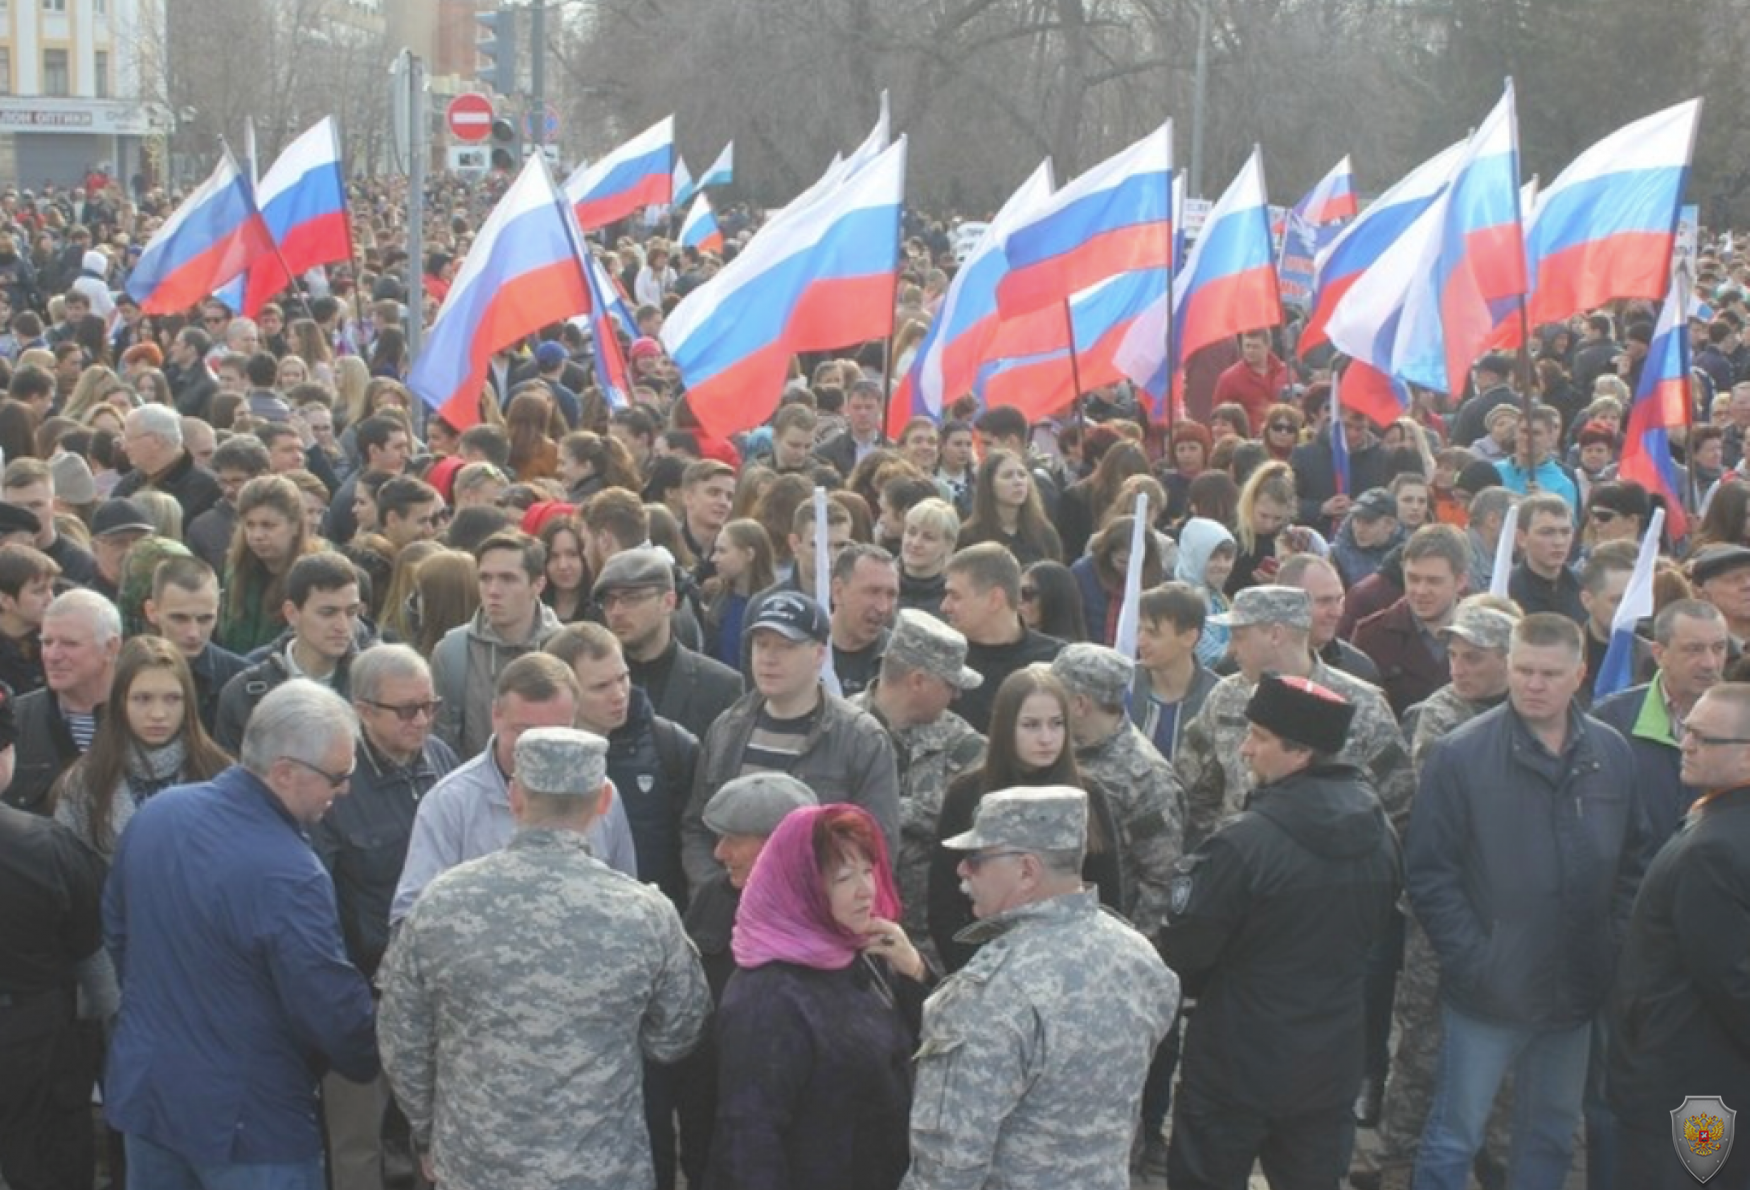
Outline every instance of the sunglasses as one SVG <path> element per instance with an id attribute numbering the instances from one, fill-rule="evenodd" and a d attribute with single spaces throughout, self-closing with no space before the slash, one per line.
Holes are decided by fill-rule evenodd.
<path id="1" fill-rule="evenodd" d="M 1619 516 L 1618 512 L 1603 508 L 1594 508 L 1587 513 L 1593 521 L 1600 524 L 1609 524 Z"/>
<path id="2" fill-rule="evenodd" d="M 280 758 L 312 772 L 324 779 L 328 784 L 331 790 L 338 791 L 348 784 L 354 773 L 353 768 L 341 773 L 332 773 L 314 764 L 292 756 L 284 756 Z"/>
<path id="3" fill-rule="evenodd" d="M 1268 424 L 1268 429 L 1273 432 L 1294 432 L 1297 428 L 1293 423 L 1287 422 L 1273 422 Z"/>
<path id="4" fill-rule="evenodd" d="M 441 697 L 432 700 L 401 705 L 389 704 L 361 698 L 357 701 L 375 709 L 392 713 L 403 723 L 412 723 L 421 716 L 434 717 L 443 704 Z"/>

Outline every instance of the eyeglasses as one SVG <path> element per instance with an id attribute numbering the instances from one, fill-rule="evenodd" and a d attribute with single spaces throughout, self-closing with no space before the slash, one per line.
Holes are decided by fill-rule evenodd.
<path id="1" fill-rule="evenodd" d="M 1033 853 L 1019 850 L 1006 850 L 993 852 L 973 853 L 965 855 L 962 861 L 969 870 L 976 871 L 986 863 L 998 859 L 1023 856 Z"/>
<path id="2" fill-rule="evenodd" d="M 1617 519 L 1619 514 L 1615 511 L 1603 508 L 1594 508 L 1588 511 L 1589 518 L 1598 524 L 1607 524 Z"/>
<path id="3" fill-rule="evenodd" d="M 316 774 L 323 778 L 328 784 L 331 790 L 338 792 L 342 788 L 348 784 L 355 771 L 352 767 L 340 774 L 332 773 L 316 765 L 296 757 L 287 755 L 280 758 Z"/>
<path id="4" fill-rule="evenodd" d="M 389 704 L 367 699 L 357 699 L 360 703 L 375 709 L 392 713 L 403 723 L 412 723 L 422 715 L 434 716 L 444 703 L 440 697 L 428 701 L 399 705 Z"/>
<path id="5" fill-rule="evenodd" d="M 1689 726 L 1688 722 L 1680 720 L 1678 725 L 1683 732 L 1683 739 L 1685 743 L 1692 741 L 1699 747 L 1740 746 L 1750 745 L 1750 738 L 1736 737 L 1711 736 Z"/>
<path id="6" fill-rule="evenodd" d="M 1298 428 L 1291 422 L 1281 421 L 1283 422 L 1272 422 L 1268 424 L 1268 429 L 1273 432 L 1293 432 Z"/>

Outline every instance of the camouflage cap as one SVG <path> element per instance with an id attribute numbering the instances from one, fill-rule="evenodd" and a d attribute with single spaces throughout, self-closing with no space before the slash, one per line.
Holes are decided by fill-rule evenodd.
<path id="1" fill-rule="evenodd" d="M 1307 592 L 1299 588 L 1279 585 L 1261 585 L 1242 590 L 1235 594 L 1230 611 L 1209 617 L 1210 622 L 1232 628 L 1264 624 L 1283 624 L 1303 630 L 1311 629 L 1311 602 Z"/>
<path id="2" fill-rule="evenodd" d="M 702 813 L 703 824 L 716 835 L 746 835 L 769 836 L 789 813 L 798 808 L 817 805 L 818 799 L 811 789 L 800 780 L 786 773 L 762 771 L 740 776 L 724 783 L 708 801 Z"/>
<path id="3" fill-rule="evenodd" d="M 600 791 L 607 778 L 606 762 L 608 741 L 601 737 L 575 728 L 543 727 L 526 730 L 518 739 L 514 754 L 516 779 L 525 791 L 551 795 L 593 796 Z"/>
<path id="4" fill-rule="evenodd" d="M 1516 621 L 1511 615 L 1495 608 L 1481 606 L 1459 607 L 1454 616 L 1453 622 L 1440 630 L 1441 635 L 1457 637 L 1476 647 L 1504 652 L 1509 648 L 1512 632 Z"/>
<path id="5" fill-rule="evenodd" d="M 1104 706 L 1121 705 L 1133 681 L 1135 667 L 1133 662 L 1114 649 L 1092 643 L 1078 642 L 1065 647 L 1050 664 L 1051 672 L 1073 693 L 1079 693 Z"/>
<path id="6" fill-rule="evenodd" d="M 592 588 L 593 593 L 598 596 L 612 590 L 647 589 L 675 590 L 675 581 L 672 563 L 667 552 L 654 548 L 635 548 L 617 553 L 605 563 Z"/>
<path id="7" fill-rule="evenodd" d="M 981 674 L 965 666 L 969 643 L 962 634 L 930 614 L 911 608 L 899 610 L 883 657 L 908 671 L 922 671 L 941 678 L 962 691 L 974 689 L 984 682 Z"/>
<path id="8" fill-rule="evenodd" d="M 952 850 L 970 851 L 999 846 L 1034 852 L 1085 850 L 1088 812 L 1087 795 L 1081 790 L 1065 786 L 1046 786 L 1008 789 L 989 793 L 978 804 L 973 829 L 944 840 L 943 846 Z"/>

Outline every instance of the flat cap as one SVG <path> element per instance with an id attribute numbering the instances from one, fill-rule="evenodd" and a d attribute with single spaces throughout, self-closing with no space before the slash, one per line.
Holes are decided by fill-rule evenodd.
<path id="1" fill-rule="evenodd" d="M 603 567 L 593 586 L 593 593 L 598 596 L 613 590 L 648 589 L 675 590 L 675 582 L 672 561 L 666 551 L 653 548 L 635 548 L 615 554 Z"/>
<path id="2" fill-rule="evenodd" d="M 739 776 L 724 783 L 708 801 L 702 813 L 703 824 L 716 835 L 745 835 L 770 836 L 781 821 L 793 810 L 818 804 L 818 799 L 810 788 L 800 780 L 786 773 L 763 771 Z"/>
<path id="3" fill-rule="evenodd" d="M 1311 605 L 1309 595 L 1301 588 L 1278 585 L 1261 585 L 1242 590 L 1235 594 L 1230 611 L 1210 617 L 1210 622 L 1231 627 L 1242 627 L 1261 624 L 1283 624 L 1308 631 L 1311 627 Z"/>
<path id="4" fill-rule="evenodd" d="M 1364 520 L 1371 521 L 1387 517 L 1395 517 L 1397 513 L 1395 497 L 1386 489 L 1375 487 L 1365 491 L 1353 501 L 1351 508 L 1354 515 Z"/>
<path id="5" fill-rule="evenodd" d="M 1750 566 L 1750 548 L 1728 544 L 1708 546 L 1702 550 L 1691 560 L 1690 567 L 1691 576 L 1694 582 L 1702 584 L 1743 567 Z"/>
<path id="6" fill-rule="evenodd" d="M 1512 632 L 1517 618 L 1496 608 L 1478 606 L 1466 607 L 1461 605 L 1456 612 L 1452 623 L 1439 630 L 1443 636 L 1455 636 L 1476 647 L 1505 652 L 1510 646 Z"/>
<path id="7" fill-rule="evenodd" d="M 124 532 L 155 533 L 155 525 L 142 507 L 136 502 L 126 498 L 113 498 L 106 501 L 97 509 L 92 521 L 92 537 L 101 537 Z"/>
<path id="8" fill-rule="evenodd" d="M 30 534 L 33 538 L 41 529 L 40 521 L 36 514 L 21 506 L 10 502 L 0 501 L 0 537 L 18 533 Z"/>
<path id="9" fill-rule="evenodd" d="M 816 600 L 798 592 L 784 591 L 771 596 L 764 601 L 757 612 L 744 626 L 745 633 L 765 628 L 774 631 L 792 641 L 810 641 L 823 644 L 829 640 L 831 627 L 827 613 Z"/>
<path id="10" fill-rule="evenodd" d="M 1485 428 L 1491 431 L 1504 420 L 1511 420 L 1517 422 L 1524 415 L 1520 405 L 1509 403 L 1504 403 L 1496 406 L 1488 411 L 1484 418 Z"/>
<path id="11" fill-rule="evenodd" d="M 1134 663 L 1115 650 L 1102 645 L 1077 641 L 1065 647 L 1050 664 L 1051 672 L 1073 693 L 1080 693 L 1105 707 L 1122 704 L 1134 678 Z"/>
<path id="12" fill-rule="evenodd" d="M 1088 812 L 1087 794 L 1067 785 L 1007 789 L 990 793 L 978 803 L 973 829 L 944 840 L 942 845 L 952 850 L 972 851 L 992 847 L 1005 847 L 1034 852 L 1085 850 Z"/>
<path id="13" fill-rule="evenodd" d="M 515 777 L 526 791 L 551 795 L 593 796 L 600 791 L 607 778 L 606 763 L 608 740 L 576 728 L 544 727 L 528 729 L 519 737 L 515 749 Z"/>
<path id="14" fill-rule="evenodd" d="M 899 610 L 883 657 L 905 670 L 926 672 L 941 678 L 961 690 L 975 689 L 983 683 L 983 675 L 965 666 L 969 643 L 962 634 L 932 615 L 913 608 Z"/>
<path id="15" fill-rule="evenodd" d="M 1286 741 L 1332 755 L 1342 751 L 1356 710 L 1353 704 L 1334 691 L 1309 679 L 1266 674 L 1261 678 L 1246 707 L 1246 718 Z"/>

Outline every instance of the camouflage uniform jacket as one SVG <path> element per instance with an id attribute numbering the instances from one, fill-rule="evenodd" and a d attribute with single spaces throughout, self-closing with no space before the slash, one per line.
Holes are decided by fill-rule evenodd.
<path id="1" fill-rule="evenodd" d="M 581 832 L 521 829 L 506 849 L 453 869 L 430 884 L 393 941 L 382 968 L 379 1040 L 386 1072 L 420 1149 L 431 1153 L 439 1183 L 449 1190 L 491 1190 L 511 1186 L 580 1190 L 649 1190 L 655 1183 L 642 1106 L 642 1059 L 673 1062 L 691 1050 L 703 1032 L 711 1001 L 700 963 L 668 898 L 592 859 Z"/>
<path id="2" fill-rule="evenodd" d="M 1185 795 L 1174 768 L 1127 717 L 1105 741 L 1076 749 L 1075 757 L 1079 771 L 1105 789 L 1120 835 L 1119 845 L 1123 883 L 1122 904 L 1133 925 L 1147 937 L 1165 925 L 1173 867 L 1183 851 L 1185 828 Z"/>
<path id="3" fill-rule="evenodd" d="M 902 923 L 915 945 L 925 947 L 929 941 L 927 908 L 929 867 L 936 843 L 938 822 L 946 789 L 959 774 L 980 767 L 985 753 L 985 738 L 951 710 L 929 724 L 895 729 L 879 711 L 873 698 L 880 680 L 846 701 L 872 715 L 887 731 L 895 746 L 900 788 L 900 838 L 895 870 L 904 913 Z"/>
<path id="4" fill-rule="evenodd" d="M 1093 893 L 1084 891 L 1021 906 L 962 930 L 963 939 L 985 943 L 970 963 L 944 983 L 926 1003 L 911 1121 L 912 1163 L 901 1190 L 1035 1190 L 1129 1190 L 1129 1157 L 1143 1083 L 1156 1046 L 1172 1023 L 1179 1003 L 1178 981 L 1148 942 L 1121 920 L 1100 910 Z"/>
<path id="5" fill-rule="evenodd" d="M 1256 685 L 1239 672 L 1219 682 L 1185 732 L 1174 760 L 1188 803 L 1186 850 L 1196 847 L 1225 819 L 1245 808 L 1254 782 L 1238 753 L 1249 726 L 1244 711 Z M 1396 822 L 1413 796 L 1415 781 L 1406 745 L 1389 706 L 1379 689 L 1331 667 L 1315 656 L 1309 678 L 1355 703 L 1357 710 L 1346 744 L 1338 759 L 1366 770 L 1388 815 Z"/>

